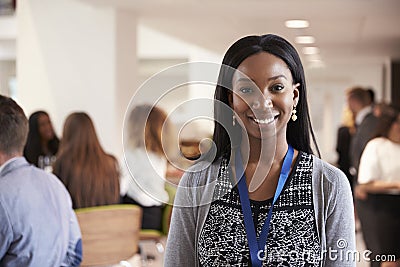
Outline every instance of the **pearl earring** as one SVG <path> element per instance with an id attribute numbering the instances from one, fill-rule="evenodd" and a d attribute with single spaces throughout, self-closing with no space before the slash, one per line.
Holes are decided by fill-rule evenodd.
<path id="1" fill-rule="evenodd" d="M 233 121 L 232 122 L 234 127 L 236 124 L 236 117 L 233 113 Z"/>
<path id="2" fill-rule="evenodd" d="M 297 119 L 296 111 L 297 112 L 296 107 L 295 106 L 294 109 L 292 111 L 292 116 L 291 117 L 292 121 L 296 121 Z"/>

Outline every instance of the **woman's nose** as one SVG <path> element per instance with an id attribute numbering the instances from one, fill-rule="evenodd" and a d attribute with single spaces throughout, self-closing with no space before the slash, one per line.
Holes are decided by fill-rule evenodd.
<path id="1" fill-rule="evenodd" d="M 260 99 L 255 99 L 252 104 L 252 108 L 257 109 L 269 109 L 273 107 L 273 105 L 272 100 L 270 96 L 264 97 L 266 96 L 260 95 L 262 96 L 258 98 Z"/>
<path id="2" fill-rule="evenodd" d="M 271 108 L 273 107 L 273 103 L 271 97 L 269 96 L 268 95 L 265 99 L 264 104 L 264 108 L 269 109 L 267 108 Z"/>

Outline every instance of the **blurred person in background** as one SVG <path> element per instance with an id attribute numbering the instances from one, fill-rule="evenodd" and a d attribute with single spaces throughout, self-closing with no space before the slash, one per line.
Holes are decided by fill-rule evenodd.
<path id="1" fill-rule="evenodd" d="M 391 115 L 393 113 L 394 107 L 390 104 L 388 104 L 384 102 L 380 102 L 380 103 L 375 104 L 373 108 L 373 112 L 374 116 L 378 118 L 385 114 Z"/>
<path id="2" fill-rule="evenodd" d="M 120 203 L 119 186 L 119 170 L 118 163 L 114 156 L 107 154 L 103 149 L 99 141 L 92 121 L 86 113 L 81 112 L 77 112 L 69 115 L 66 120 L 64 126 L 62 139 L 56 161 L 53 166 L 53 173 L 60 178 L 68 190 L 71 196 L 74 209 L 87 207 L 116 204 Z"/>
<path id="3" fill-rule="evenodd" d="M 354 178 L 354 183 L 353 188 L 358 184 L 358 171 L 360 159 L 363 151 L 366 145 L 374 136 L 377 124 L 378 124 L 378 118 L 374 116 L 373 112 L 371 94 L 365 88 L 359 87 L 352 87 L 347 92 L 347 100 L 348 106 L 352 113 L 355 120 L 356 131 L 352 139 L 350 149 L 351 166 L 350 171 Z M 357 217 L 361 224 L 361 229 L 365 244 L 368 249 L 372 250 L 377 241 L 375 240 L 373 235 L 369 235 L 369 225 L 364 223 L 372 217 L 368 212 L 368 208 L 365 203 L 355 200 L 355 208 Z"/>
<path id="4" fill-rule="evenodd" d="M 357 174 L 359 165 L 360 158 L 363 151 L 367 142 L 373 138 L 374 132 L 378 122 L 378 119 L 374 116 L 373 112 L 372 105 L 371 93 L 365 89 L 361 87 L 353 87 L 348 90 L 347 94 L 347 98 L 348 106 L 352 113 L 354 117 L 356 130 L 351 143 L 350 152 L 352 165 L 351 170 L 351 174 L 357 178 Z"/>
<path id="5" fill-rule="evenodd" d="M 27 141 L 24 150 L 24 155 L 27 161 L 43 169 L 45 166 L 45 160 L 47 160 L 46 165 L 51 165 L 51 160 L 56 154 L 58 150 L 59 146 L 59 140 L 55 133 L 52 123 L 48 114 L 44 111 L 37 111 L 32 114 L 29 118 L 29 131 Z"/>
<path id="6" fill-rule="evenodd" d="M 167 161 L 163 145 L 166 143 L 162 140 L 169 140 L 168 136 L 162 136 L 162 133 L 169 135 L 171 126 L 166 114 L 161 108 L 146 104 L 134 107 L 128 118 L 127 125 L 127 145 L 125 148 L 125 154 L 126 160 L 132 180 L 124 181 L 129 184 L 126 193 L 123 197 L 123 203 L 135 204 L 141 206 L 143 210 L 142 225 L 142 229 L 150 229 L 161 230 L 162 212 L 164 204 L 168 202 L 169 198 L 168 194 L 165 188 L 165 184 L 167 168 Z"/>
<path id="7" fill-rule="evenodd" d="M 354 178 L 350 171 L 351 164 L 350 151 L 350 147 L 352 138 L 355 132 L 354 118 L 350 110 L 346 108 L 343 113 L 342 126 L 338 130 L 337 135 L 336 150 L 338 154 L 337 167 L 344 172 L 349 181 L 353 193 L 353 188 Z"/>
<path id="8" fill-rule="evenodd" d="M 399 159 L 400 153 L 400 117 L 399 112 L 392 109 L 392 113 L 388 110 L 380 116 L 375 138 L 368 142 L 361 157 L 358 179 L 358 184 L 355 191 L 356 201 L 364 206 L 364 211 L 366 216 L 360 218 L 362 227 L 365 234 L 364 238 L 370 241 L 371 246 L 366 248 L 372 251 L 373 255 L 396 255 L 397 263 L 393 262 L 372 263 L 372 266 L 400 266 L 400 163 Z"/>
<path id="9" fill-rule="evenodd" d="M 371 102 L 371 106 L 374 107 L 376 103 L 375 90 L 371 87 L 367 87 L 366 89 L 369 95 Z"/>
<path id="10" fill-rule="evenodd" d="M 81 235 L 78 222 L 72 207 L 71 199 L 67 191 L 60 181 L 53 175 L 45 172 L 29 164 L 22 155 L 28 132 L 28 121 L 23 111 L 16 102 L 9 98 L 0 95 L 0 225 L 0 266 L 7 267 L 18 266 L 30 267 L 79 266 L 82 258 L 82 248 Z"/>

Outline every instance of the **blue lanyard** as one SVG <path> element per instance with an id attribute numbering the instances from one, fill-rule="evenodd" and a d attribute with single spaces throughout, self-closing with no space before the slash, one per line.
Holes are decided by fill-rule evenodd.
<path id="1" fill-rule="evenodd" d="M 274 205 L 281 193 L 289 174 L 294 152 L 293 148 L 289 144 L 284 160 L 280 174 L 278 184 L 274 196 L 272 204 L 267 217 L 262 228 L 259 238 L 256 237 L 256 233 L 254 225 L 246 181 L 244 171 L 240 149 L 237 149 L 236 157 L 235 158 L 236 174 L 241 176 L 238 185 L 239 194 L 241 203 L 242 210 L 244 217 L 244 223 L 247 236 L 252 264 L 253 267 L 261 267 L 262 263 L 261 259 L 265 258 L 264 251 L 266 245 L 270 222 L 272 217 L 272 213 Z"/>

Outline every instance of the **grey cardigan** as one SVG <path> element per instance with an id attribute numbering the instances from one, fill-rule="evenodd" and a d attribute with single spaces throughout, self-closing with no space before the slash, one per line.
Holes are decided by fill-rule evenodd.
<path id="1" fill-rule="evenodd" d="M 353 202 L 349 183 L 343 172 L 314 156 L 313 157 L 313 173 L 312 177 L 314 208 L 317 228 L 322 250 L 322 266 L 356 266 L 355 230 Z M 199 266 L 197 244 L 212 201 L 220 164 L 219 160 L 215 163 L 201 162 L 193 166 L 182 178 L 175 199 L 165 256 L 165 266 Z"/>

